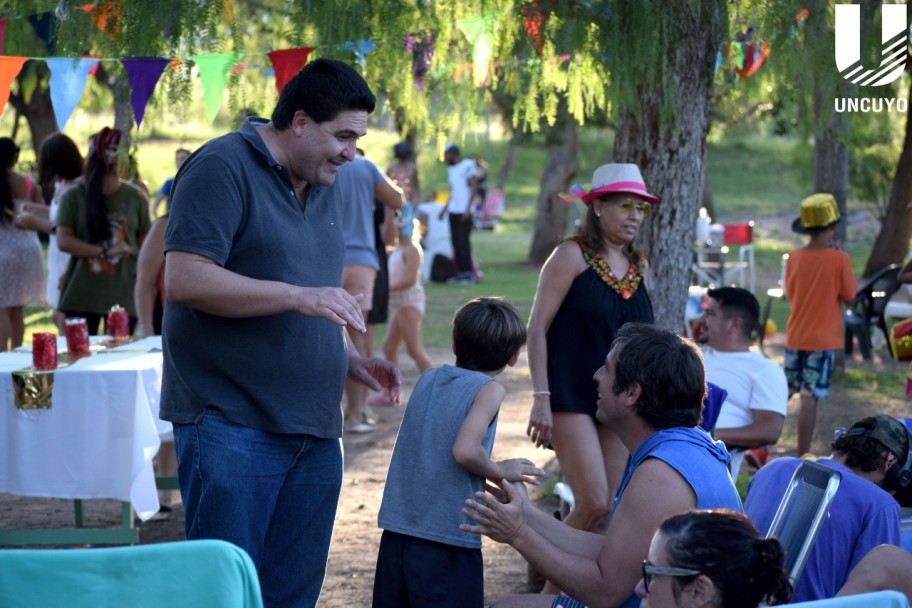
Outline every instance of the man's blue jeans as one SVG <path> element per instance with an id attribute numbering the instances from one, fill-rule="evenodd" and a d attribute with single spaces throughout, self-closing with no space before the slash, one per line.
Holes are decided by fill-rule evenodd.
<path id="1" fill-rule="evenodd" d="M 187 539 L 209 538 L 221 539 L 238 545 L 249 553 L 258 570 L 265 606 L 315 606 L 323 584 L 334 519 L 342 482 L 342 448 L 340 439 L 323 439 L 307 435 L 279 434 L 262 431 L 232 423 L 216 410 L 207 410 L 193 424 L 174 424 L 174 436 L 179 464 L 178 474 L 184 506 Z"/>

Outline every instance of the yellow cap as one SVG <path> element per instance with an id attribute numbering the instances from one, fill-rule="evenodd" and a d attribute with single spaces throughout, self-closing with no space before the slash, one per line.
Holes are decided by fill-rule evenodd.
<path id="1" fill-rule="evenodd" d="M 810 196 L 801 201 L 800 212 L 801 225 L 806 229 L 821 228 L 827 227 L 840 219 L 839 211 L 833 194 L 818 193 Z"/>

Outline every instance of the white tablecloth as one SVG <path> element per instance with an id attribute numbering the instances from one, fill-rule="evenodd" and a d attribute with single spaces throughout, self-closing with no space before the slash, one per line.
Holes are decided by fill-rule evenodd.
<path id="1" fill-rule="evenodd" d="M 84 499 L 107 498 L 130 502 L 140 518 L 145 521 L 159 510 L 152 460 L 160 447 L 160 436 L 170 432 L 170 424 L 158 420 L 162 365 L 162 352 L 138 352 L 150 349 L 160 349 L 160 337 L 132 343 L 82 359 L 55 372 L 51 409 L 20 410 L 15 408 L 11 372 L 31 366 L 31 352 L 0 352 L 0 491 L 24 496 Z"/>

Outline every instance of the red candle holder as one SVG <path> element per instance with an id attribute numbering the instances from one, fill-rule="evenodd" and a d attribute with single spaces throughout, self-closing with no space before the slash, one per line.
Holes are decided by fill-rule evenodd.
<path id="1" fill-rule="evenodd" d="M 68 353 L 72 356 L 79 357 L 89 355 L 89 340 L 88 329 L 86 319 L 82 318 L 68 318 L 65 323 L 65 333 Z"/>
<path id="2" fill-rule="evenodd" d="M 107 314 L 107 321 L 106 326 L 108 335 L 113 338 L 125 338 L 129 336 L 129 315 L 126 310 L 119 306 L 113 306 Z"/>
<path id="3" fill-rule="evenodd" d="M 39 332 L 32 335 L 32 344 L 33 366 L 35 370 L 47 371 L 56 369 L 58 365 L 57 348 L 57 336 L 52 333 Z"/>

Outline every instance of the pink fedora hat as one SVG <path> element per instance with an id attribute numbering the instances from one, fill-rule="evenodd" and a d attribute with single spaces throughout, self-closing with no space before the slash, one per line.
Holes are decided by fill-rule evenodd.
<path id="1" fill-rule="evenodd" d="M 615 193 L 628 193 L 637 195 L 654 205 L 659 204 L 659 199 L 647 191 L 639 169 L 636 164 L 605 164 L 596 169 L 593 175 L 591 190 L 580 197 L 587 206 L 594 200 L 606 194 Z"/>

